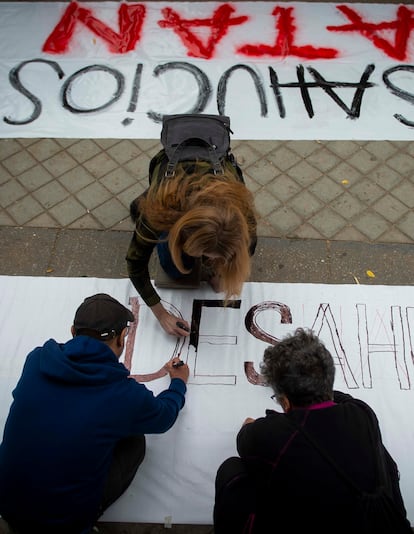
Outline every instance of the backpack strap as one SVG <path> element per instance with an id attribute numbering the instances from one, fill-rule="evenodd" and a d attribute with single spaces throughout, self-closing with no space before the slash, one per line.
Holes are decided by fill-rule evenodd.
<path id="1" fill-rule="evenodd" d="M 286 419 L 296 428 L 321 455 L 348 484 L 354 492 L 358 493 L 359 495 L 363 495 L 364 492 L 360 489 L 348 475 L 333 459 L 327 452 L 315 439 L 304 427 L 291 418 L 287 417 Z"/>
<path id="2" fill-rule="evenodd" d="M 191 159 L 191 153 L 192 151 L 194 160 L 203 159 L 211 163 L 214 174 L 223 174 L 224 170 L 218 153 L 217 152 L 217 146 L 213 144 L 210 144 L 202 139 L 198 138 L 191 138 L 185 140 L 174 147 L 174 151 L 169 158 L 165 174 L 166 177 L 170 177 L 174 176 L 176 164 L 181 160 L 184 149 L 187 148 L 187 152 L 186 159 Z"/>

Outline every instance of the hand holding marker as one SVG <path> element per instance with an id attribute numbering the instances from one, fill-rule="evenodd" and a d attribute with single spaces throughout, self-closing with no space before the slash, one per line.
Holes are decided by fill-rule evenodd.
<path id="1" fill-rule="evenodd" d="M 187 332 L 190 332 L 190 330 L 183 322 L 177 321 L 176 324 L 176 326 Z"/>

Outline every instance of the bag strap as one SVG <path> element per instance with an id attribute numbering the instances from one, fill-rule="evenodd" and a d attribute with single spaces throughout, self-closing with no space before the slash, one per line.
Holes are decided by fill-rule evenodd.
<path id="1" fill-rule="evenodd" d="M 176 146 L 173 154 L 169 159 L 166 170 L 165 175 L 166 177 L 170 177 L 174 176 L 175 172 L 175 168 L 179 160 L 182 150 L 187 146 L 192 145 L 195 139 L 200 145 L 200 143 L 204 144 L 208 152 L 208 158 L 209 162 L 211 162 L 214 174 L 223 174 L 224 172 L 223 166 L 220 161 L 220 159 L 216 151 L 217 147 L 199 138 L 189 138 L 182 142 Z"/>
<path id="2" fill-rule="evenodd" d="M 354 491 L 361 495 L 364 493 L 355 483 L 349 476 L 333 459 L 327 452 L 315 439 L 304 427 L 292 419 L 288 417 L 286 419 L 300 432 L 319 453 L 334 469 L 347 483 L 351 488 Z"/>

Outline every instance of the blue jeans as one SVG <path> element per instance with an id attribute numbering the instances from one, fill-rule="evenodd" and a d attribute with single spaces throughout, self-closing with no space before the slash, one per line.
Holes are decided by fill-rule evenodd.
<path id="1" fill-rule="evenodd" d="M 168 241 L 162 241 L 157 244 L 157 251 L 161 267 L 165 271 L 167 275 L 174 279 L 179 279 L 183 278 L 188 275 L 180 272 L 177 268 L 172 259 L 168 244 Z M 182 252 L 182 258 L 183 264 L 186 269 L 192 270 L 195 265 L 195 258 L 188 255 Z M 168 236 L 168 232 L 164 232 L 160 235 L 160 239 L 164 239 Z"/>

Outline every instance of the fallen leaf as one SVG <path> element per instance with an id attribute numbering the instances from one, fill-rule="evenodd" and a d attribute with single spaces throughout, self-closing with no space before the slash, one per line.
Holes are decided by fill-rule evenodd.
<path id="1" fill-rule="evenodd" d="M 366 272 L 367 276 L 371 278 L 375 278 L 375 274 L 370 270 L 367 270 Z"/>
<path id="2" fill-rule="evenodd" d="M 340 182 L 344 185 L 345 185 L 349 184 L 349 180 L 345 179 Z"/>
<path id="3" fill-rule="evenodd" d="M 54 269 L 53 268 L 49 268 L 45 271 L 48 273 L 50 273 L 54 271 Z"/>

